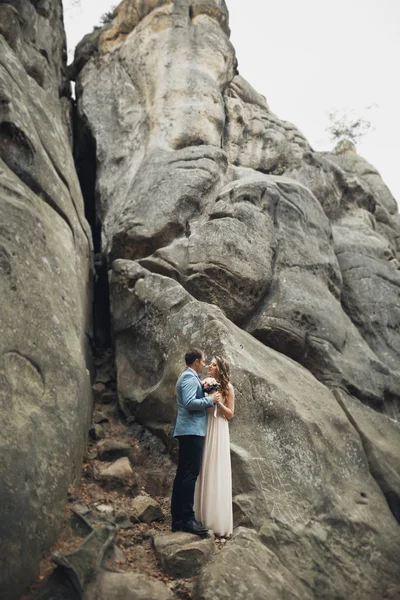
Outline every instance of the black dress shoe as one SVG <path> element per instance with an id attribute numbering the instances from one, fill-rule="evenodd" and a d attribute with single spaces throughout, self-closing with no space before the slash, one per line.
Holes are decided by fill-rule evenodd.
<path id="1" fill-rule="evenodd" d="M 181 529 L 182 531 L 198 535 L 204 535 L 208 533 L 208 529 L 207 529 L 199 524 L 194 518 L 190 520 L 183 523 Z"/>
<path id="2" fill-rule="evenodd" d="M 204 528 L 204 526 L 202 522 L 196 519 L 193 520 L 201 527 Z"/>
<path id="3" fill-rule="evenodd" d="M 172 532 L 182 531 L 182 521 L 175 521 L 177 522 L 172 522 L 172 524 L 171 528 Z"/>

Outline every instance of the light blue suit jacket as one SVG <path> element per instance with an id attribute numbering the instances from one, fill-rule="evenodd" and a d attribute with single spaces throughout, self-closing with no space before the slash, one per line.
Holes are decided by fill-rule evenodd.
<path id="1" fill-rule="evenodd" d="M 214 406 L 210 398 L 204 397 L 201 384 L 196 373 L 192 368 L 187 368 L 179 378 L 176 387 L 176 396 L 178 407 L 177 417 L 173 437 L 188 435 L 206 436 L 207 422 L 206 408 Z"/>

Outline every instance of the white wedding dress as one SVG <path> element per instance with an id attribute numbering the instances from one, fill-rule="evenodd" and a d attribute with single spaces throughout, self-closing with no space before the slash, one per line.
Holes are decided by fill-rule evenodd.
<path id="1" fill-rule="evenodd" d="M 217 536 L 229 537 L 233 532 L 232 489 L 229 425 L 227 419 L 219 415 L 214 416 L 214 410 L 207 410 L 208 423 L 204 444 L 200 474 L 196 482 L 194 507 L 196 519 L 202 522 L 204 526 L 212 530 Z"/>

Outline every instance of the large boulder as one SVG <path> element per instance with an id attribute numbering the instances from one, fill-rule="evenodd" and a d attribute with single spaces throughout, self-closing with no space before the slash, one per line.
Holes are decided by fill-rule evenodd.
<path id="1" fill-rule="evenodd" d="M 136 573 L 121 572 L 101 571 L 93 582 L 89 585 L 85 596 L 86 600 L 117 600 L 173 600 L 174 596 L 165 583 L 149 576 Z"/>
<path id="2" fill-rule="evenodd" d="M 226 3 L 209 0 L 199 2 L 155 0 L 143 3 L 122 2 L 116 10 L 112 24 L 99 34 L 93 56 L 85 54 L 85 65 L 81 67 L 83 50 L 78 48 L 76 57 L 78 110 L 81 122 L 94 142 L 97 165 L 96 193 L 98 217 L 102 224 L 103 247 L 110 261 L 120 258 L 138 260 L 147 269 L 176 279 L 197 299 L 218 305 L 230 320 L 272 347 L 298 361 L 329 387 L 339 386 L 382 411 L 393 413 L 400 391 L 400 372 L 397 366 L 396 313 L 389 311 L 398 288 L 397 264 L 391 260 L 400 232 L 391 195 L 376 172 L 372 174 L 362 161 L 339 160 L 333 155 L 315 153 L 295 126 L 274 116 L 265 100 L 237 73 L 235 52 L 228 39 Z M 352 209 L 364 210 L 372 219 L 378 205 L 381 242 L 379 261 L 367 263 L 375 284 L 357 283 L 346 273 L 358 259 L 343 252 L 354 244 L 366 260 L 358 225 L 350 215 Z M 386 289 L 381 291 L 383 310 L 374 327 L 368 319 L 382 271 Z M 392 357 L 390 366 L 386 360 L 386 352 Z M 100 102 L 105 93 L 109 102 Z"/>
<path id="3" fill-rule="evenodd" d="M 97 213 L 111 273 L 111 306 L 119 403 L 125 414 L 159 435 L 170 449 L 174 448 L 168 434 L 175 417 L 174 387 L 185 351 L 192 345 L 204 346 L 208 355 L 223 353 L 232 364 L 237 398 L 237 416 L 231 428 L 235 521 L 259 532 L 261 543 L 285 566 L 319 598 L 349 597 L 356 589 L 359 599 L 382 597 L 398 584 L 395 564 L 400 552 L 395 533 L 398 502 L 398 466 L 394 457 L 399 445 L 398 406 L 400 391 L 397 303 L 399 219 L 395 203 L 379 175 L 355 155 L 316 154 L 297 128 L 272 114 L 266 101 L 237 72 L 237 62 L 230 41 L 224 0 L 124 0 L 116 9 L 112 23 L 76 54 L 78 115 L 96 156 L 96 189 Z"/>
<path id="4" fill-rule="evenodd" d="M 103 225 L 103 248 L 114 256 L 137 257 L 139 252 L 147 254 L 184 233 L 187 222 L 200 213 L 220 175 L 221 138 L 225 121 L 225 110 L 222 92 L 234 76 L 236 65 L 235 53 L 227 35 L 227 13 L 225 2 L 210 0 L 194 3 L 189 9 L 187 0 L 177 0 L 173 3 L 160 0 L 142 2 L 122 2 L 117 9 L 113 27 L 103 34 L 99 42 L 99 53 L 87 62 L 77 78 L 78 111 L 96 143 L 98 212 Z M 174 186 L 176 192 L 161 203 L 154 198 L 154 202 L 148 203 L 149 194 L 161 193 L 166 184 Z M 198 145 L 213 147 L 211 170 L 207 167 L 208 151 L 201 148 L 186 152 L 185 148 Z M 136 219 L 151 207 L 155 213 L 144 223 Z M 192 200 L 192 187 L 200 187 L 197 200 Z M 196 168 L 195 159 L 204 157 L 204 164 Z M 152 173 L 151 178 L 142 164 L 148 165 Z M 121 30 L 121 16 L 124 20 L 125 30 Z M 106 95 L 109 102 L 98 101 Z M 185 151 L 172 155 L 170 150 Z M 78 52 L 76 64 L 81 60 Z M 202 93 L 198 93 L 200 81 Z"/>
<path id="5" fill-rule="evenodd" d="M 237 600 L 246 600 L 250 598 L 254 600 L 283 600 L 311 600 L 313 595 L 310 589 L 279 560 L 275 554 L 267 548 L 252 530 L 240 527 L 235 533 L 233 540 L 224 551 L 223 557 L 224 565 L 229 565 L 229 568 L 221 568 L 221 561 L 216 561 L 204 567 L 195 585 L 194 596 L 195 600 L 226 600 L 230 598 Z M 246 565 L 245 570 L 242 565 Z"/>
<path id="6" fill-rule="evenodd" d="M 352 407 L 352 420 L 334 395 L 305 369 L 287 357 L 265 346 L 229 321 L 217 307 L 195 300 L 179 283 L 160 275 L 151 273 L 132 261 L 119 260 L 114 263 L 111 279 L 111 294 L 119 392 L 126 410 L 140 422 L 151 427 L 173 422 L 175 414 L 174 384 L 182 368 L 185 348 L 202 346 L 210 358 L 214 353 L 226 356 L 231 365 L 236 396 L 236 415 L 231 427 L 231 437 L 235 447 L 233 458 L 233 482 L 234 502 L 240 521 L 261 533 L 263 542 L 295 576 L 308 584 L 318 598 L 346 597 L 355 588 L 361 589 L 357 598 L 377 598 L 380 591 L 400 581 L 396 562 L 400 557 L 400 545 L 397 532 L 398 526 L 386 500 L 389 490 L 397 494 L 398 462 L 395 457 L 400 453 L 400 426 L 393 421 L 390 435 L 391 453 L 380 443 L 375 452 L 378 462 L 385 460 L 385 467 L 380 478 L 360 438 L 357 411 Z M 359 400 L 351 398 L 363 418 L 359 428 L 368 436 L 368 421 Z M 331 585 L 331 578 L 335 579 L 335 590 Z"/>
<path id="7" fill-rule="evenodd" d="M 71 152 L 68 87 L 65 77 L 65 37 L 63 29 L 61 0 L 50 3 L 21 1 L 0 4 L 0 207 L 2 218 L 0 229 L 0 295 L 1 299 L 0 374 L 0 404 L 2 416 L 0 439 L 1 510 L 0 519 L 0 590 L 7 590 L 7 599 L 20 598 L 23 589 L 31 581 L 43 552 L 54 542 L 69 485 L 79 477 L 90 418 L 91 396 L 88 356 L 88 343 L 90 332 L 90 263 L 91 237 L 84 215 L 83 202 Z"/>

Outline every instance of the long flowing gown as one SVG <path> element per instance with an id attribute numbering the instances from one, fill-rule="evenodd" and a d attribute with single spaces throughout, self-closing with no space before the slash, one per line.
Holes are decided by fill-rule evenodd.
<path id="1" fill-rule="evenodd" d="M 212 530 L 217 536 L 228 537 L 232 534 L 233 528 L 232 493 L 232 483 L 230 449 L 229 425 L 227 419 L 220 415 L 214 416 L 214 410 L 208 410 L 207 431 L 204 444 L 200 474 L 196 482 L 194 507 L 196 519 L 202 522 L 204 526 Z"/>

